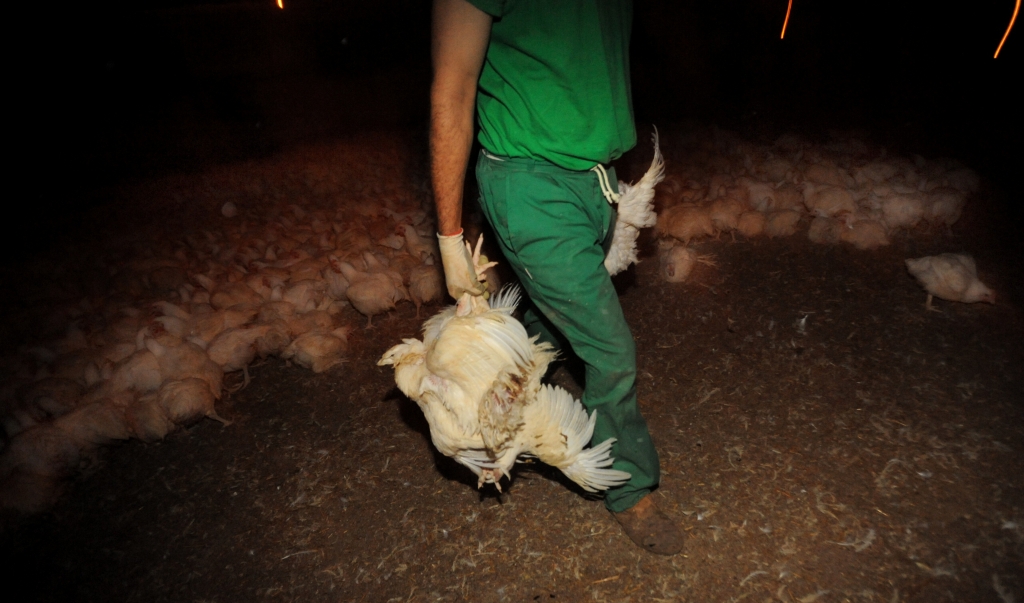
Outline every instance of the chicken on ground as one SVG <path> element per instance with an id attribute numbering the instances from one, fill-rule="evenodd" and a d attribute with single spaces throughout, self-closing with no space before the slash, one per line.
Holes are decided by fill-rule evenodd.
<path id="1" fill-rule="evenodd" d="M 908 270 L 928 292 L 926 300 L 926 310 L 937 311 L 932 305 L 933 296 L 948 300 L 967 303 L 986 302 L 995 304 L 995 293 L 978 279 L 976 265 L 972 256 L 965 254 L 944 253 L 939 255 L 905 260 Z"/>

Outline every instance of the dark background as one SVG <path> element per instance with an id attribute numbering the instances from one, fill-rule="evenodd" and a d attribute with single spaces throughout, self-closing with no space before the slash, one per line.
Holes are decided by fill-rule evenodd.
<path id="1" fill-rule="evenodd" d="M 212 164 L 267 155 L 296 144 L 335 139 L 359 131 L 401 129 L 426 132 L 429 77 L 429 1 L 338 2 L 290 0 L 281 11 L 269 0 L 262 2 L 171 2 L 82 4 L 66 9 L 38 6 L 13 22 L 32 40 L 13 57 L 16 159 L 10 166 L 16 197 L 13 207 L 27 206 L 30 216 L 13 220 L 12 234 L 44 231 L 54 236 L 83 209 L 104 201 L 111 186 L 138 178 L 198 169 Z M 991 57 L 1013 12 L 1013 0 L 960 3 L 796 0 L 785 40 L 778 39 L 787 1 L 646 2 L 636 1 L 632 59 L 637 123 L 709 122 L 761 138 L 792 130 L 818 137 L 831 129 L 859 129 L 897 151 L 958 157 L 1008 190 L 1015 188 L 1020 162 L 1021 102 L 1014 88 L 1022 79 L 1019 23 L 996 61 Z M 1018 194 L 1006 210 L 1019 218 Z"/>

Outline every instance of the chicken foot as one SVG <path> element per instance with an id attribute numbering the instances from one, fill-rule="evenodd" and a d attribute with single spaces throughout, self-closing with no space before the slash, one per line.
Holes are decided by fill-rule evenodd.
<path id="1" fill-rule="evenodd" d="M 229 394 L 233 394 L 237 392 L 246 388 L 250 383 L 250 376 L 248 372 L 248 365 L 244 365 L 242 368 L 243 376 L 243 381 L 235 386 L 229 387 L 225 387 L 225 389 Z"/>
<path id="2" fill-rule="evenodd" d="M 478 238 L 475 249 L 471 249 L 472 253 L 472 260 L 475 268 L 477 279 L 482 282 L 486 281 L 485 271 L 499 264 L 495 261 L 488 261 L 487 256 L 482 256 L 481 251 L 483 240 L 482 233 Z M 470 249 L 470 244 L 466 242 L 467 249 Z"/>
<path id="3" fill-rule="evenodd" d="M 501 478 L 505 475 L 504 471 L 499 467 L 497 468 L 483 468 L 479 476 L 478 483 L 478 489 L 481 489 L 487 483 L 493 483 L 500 494 L 503 492 L 500 483 Z"/>
<path id="4" fill-rule="evenodd" d="M 221 423 L 223 428 L 232 425 L 233 421 L 225 419 L 218 414 L 213 410 L 205 416 L 215 420 Z"/>

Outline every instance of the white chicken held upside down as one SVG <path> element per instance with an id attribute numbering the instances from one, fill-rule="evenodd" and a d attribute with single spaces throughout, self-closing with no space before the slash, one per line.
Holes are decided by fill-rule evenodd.
<path id="1" fill-rule="evenodd" d="M 611 244 L 607 252 L 604 264 L 608 272 L 613 276 L 625 270 L 630 264 L 639 262 L 636 244 L 640 229 L 654 226 L 658 218 L 653 209 L 654 187 L 665 179 L 665 164 L 660 149 L 657 129 L 651 137 L 654 145 L 654 156 L 650 167 L 637 184 L 630 184 L 620 181 L 616 223 L 614 227 Z"/>
<path id="2" fill-rule="evenodd" d="M 397 386 L 422 409 L 430 427 L 431 439 L 439 451 L 471 469 L 479 478 L 478 486 L 493 482 L 500 491 L 499 480 L 509 474 L 518 456 L 531 456 L 557 468 L 587 491 L 596 492 L 625 483 L 631 475 L 611 468 L 613 438 L 586 450 L 596 423 L 596 412 L 588 416 L 579 401 L 561 388 L 542 385 L 540 381 L 554 355 L 549 346 L 529 338 L 523 326 L 511 315 L 519 300 L 518 289 L 506 290 L 493 297 L 489 306 L 472 303 L 467 293 L 456 306 L 450 307 L 424 323 L 424 340 L 408 339 L 388 350 L 377 364 L 394 366 Z"/>

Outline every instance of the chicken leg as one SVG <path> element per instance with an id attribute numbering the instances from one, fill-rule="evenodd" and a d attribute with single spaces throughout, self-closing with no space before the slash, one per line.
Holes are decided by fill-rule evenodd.
<path id="1" fill-rule="evenodd" d="M 500 468 L 485 468 L 481 470 L 478 481 L 478 489 L 481 489 L 486 483 L 490 483 L 494 484 L 499 493 L 503 492 L 499 482 L 504 476 L 504 471 Z"/>

